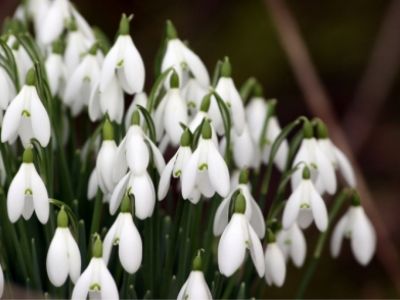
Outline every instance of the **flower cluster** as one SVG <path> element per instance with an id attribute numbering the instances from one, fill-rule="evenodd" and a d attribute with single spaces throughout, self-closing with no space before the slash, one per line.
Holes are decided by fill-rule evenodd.
<path id="1" fill-rule="evenodd" d="M 7 25 L 0 41 L 1 133 L 0 177 L 6 213 L 1 223 L 1 241 L 8 243 L 0 252 L 6 279 L 25 283 L 38 291 L 43 290 L 60 297 L 113 299 L 136 297 L 176 297 L 180 299 L 209 299 L 231 296 L 236 283 L 241 282 L 238 297 L 247 297 L 246 284 L 263 277 L 267 285 L 283 286 L 288 259 L 299 269 L 305 263 L 307 254 L 306 230 L 313 223 L 324 236 L 333 225 L 334 215 L 346 199 L 350 205 L 348 211 L 337 223 L 331 238 L 331 254 L 338 257 L 344 238 L 349 238 L 355 258 L 362 266 L 369 263 L 375 251 L 377 234 L 362 207 L 356 189 L 356 177 L 347 156 L 329 139 L 328 129 L 322 120 L 300 117 L 282 129 L 277 116 L 277 101 L 264 98 L 260 83 L 252 78 L 239 89 L 234 79 L 231 63 L 227 57 L 217 63 L 212 81 L 204 62 L 179 36 L 171 20 L 166 23 L 165 36 L 160 49 L 155 81 L 147 95 L 145 91 L 146 76 L 144 62 L 130 32 L 131 16 L 122 15 L 115 41 L 111 44 L 100 30 L 92 28 L 68 0 L 29 0 L 23 2 Z M 279 187 L 274 196 L 269 193 L 271 173 L 275 166 L 280 174 Z M 51 285 L 44 285 L 39 259 L 45 255 L 47 275 Z M 4 284 L 3 272 L 0 272 L 0 293 Z M 65 287 L 70 279 L 73 285 L 71 290 L 56 287 Z M 133 99 L 125 110 L 125 100 L 131 95 Z M 43 240 L 45 247 L 36 249 L 35 244 Z M 244 263 L 248 252 L 252 263 Z M 333 207 L 327 208 L 330 199 Z"/>

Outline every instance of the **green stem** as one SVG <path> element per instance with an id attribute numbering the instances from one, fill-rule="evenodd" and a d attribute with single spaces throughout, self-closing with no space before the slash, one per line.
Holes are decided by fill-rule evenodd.
<path id="1" fill-rule="evenodd" d="M 328 237 L 328 233 L 332 225 L 332 223 L 339 211 L 344 202 L 348 197 L 349 193 L 349 189 L 344 189 L 335 199 L 331 210 L 329 214 L 329 220 L 328 227 L 326 231 L 320 233 L 313 255 L 306 268 L 305 274 L 303 277 L 296 294 L 296 299 L 302 299 L 304 296 L 305 291 L 306 291 L 315 272 L 317 266 L 327 238 Z"/>
<path id="2" fill-rule="evenodd" d="M 91 225 L 90 230 L 90 236 L 96 232 L 98 232 L 100 225 L 100 220 L 103 204 L 102 197 L 102 193 L 99 191 L 98 191 L 96 196 L 93 213 Z"/>

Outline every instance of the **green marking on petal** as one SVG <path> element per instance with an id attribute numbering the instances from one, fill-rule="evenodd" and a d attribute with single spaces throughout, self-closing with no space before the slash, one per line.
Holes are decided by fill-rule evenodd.
<path id="1" fill-rule="evenodd" d="M 200 165 L 199 164 L 198 169 L 201 171 L 203 171 L 208 169 L 208 165 L 205 163 L 204 163 Z"/>
<path id="2" fill-rule="evenodd" d="M 24 109 L 21 114 L 23 117 L 30 117 L 31 115 L 29 111 Z"/>
<path id="3" fill-rule="evenodd" d="M 101 287 L 100 284 L 96 283 L 92 283 L 94 284 L 90 285 L 89 290 L 92 291 L 101 291 Z"/>
<path id="4" fill-rule="evenodd" d="M 32 190 L 29 188 L 27 188 L 24 193 L 25 195 L 30 196 L 33 194 Z"/>

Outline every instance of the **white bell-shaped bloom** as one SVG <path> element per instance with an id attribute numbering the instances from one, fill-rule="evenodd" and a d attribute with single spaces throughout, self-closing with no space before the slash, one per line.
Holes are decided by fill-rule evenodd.
<path id="1" fill-rule="evenodd" d="M 178 292 L 177 300 L 212 300 L 212 295 L 205 279 L 202 271 L 202 267 L 201 250 L 200 249 L 193 262 L 192 270 L 189 275 L 187 279 L 181 288 L 179 294 Z"/>
<path id="2" fill-rule="evenodd" d="M 308 122 L 306 122 L 303 129 L 304 135 L 302 142 L 293 162 L 293 166 L 296 166 L 300 163 L 304 163 L 311 167 L 311 177 L 316 186 L 321 194 L 326 191 L 330 194 L 334 194 L 337 188 L 337 184 L 334 167 L 326 154 L 322 151 L 313 135 L 313 130 L 312 125 Z M 302 172 L 300 167 L 291 177 L 292 191 L 296 188 L 300 182 L 302 177 Z"/>
<path id="3" fill-rule="evenodd" d="M 135 94 L 133 99 L 125 115 L 125 129 L 128 130 L 131 124 L 132 116 L 134 112 L 138 110 L 138 105 L 139 105 L 146 108 L 148 100 L 145 92 L 141 92 L 136 94 Z M 141 120 L 141 127 L 143 124 L 144 120 Z"/>
<path id="4" fill-rule="evenodd" d="M 26 220 L 31 217 L 34 210 L 40 222 L 44 224 L 47 223 L 49 215 L 49 197 L 44 183 L 37 171 L 33 163 L 33 155 L 31 149 L 28 148 L 24 150 L 23 161 L 17 173 L 13 179 L 8 190 L 7 197 L 7 210 L 10 221 L 14 223 L 19 219 L 22 214 Z"/>
<path id="5" fill-rule="evenodd" d="M 48 114 L 39 97 L 35 85 L 34 87 L 35 79 L 34 69 L 31 69 L 28 74 L 26 84 L 22 88 L 18 95 L 11 101 L 5 113 L 2 126 L 1 139 L 2 142 L 13 142 L 19 136 L 25 148 L 29 145 L 32 138 L 34 138 L 38 140 L 42 147 L 46 147 L 50 139 L 50 122 Z"/>
<path id="6" fill-rule="evenodd" d="M 15 36 L 12 35 L 8 37 L 7 43 L 8 45 L 12 50 L 14 56 L 17 69 L 18 73 L 19 82 L 22 84 L 23 83 L 28 72 L 33 66 L 33 63 L 31 58 L 24 47 L 21 45 Z"/>
<path id="7" fill-rule="evenodd" d="M 304 235 L 302 231 L 295 222 L 290 228 L 286 230 L 284 229 L 280 230 L 277 236 L 277 242 L 285 257 L 285 260 L 291 259 L 296 267 L 301 267 L 304 263 L 306 255 L 307 250 L 307 246 L 306 241 Z"/>
<path id="8" fill-rule="evenodd" d="M 97 46 L 95 45 L 85 56 L 72 74 L 69 80 L 65 90 L 64 101 L 67 105 L 71 107 L 72 115 L 75 116 L 79 114 L 85 106 L 87 106 L 92 92 L 99 80 L 100 76 L 101 68 L 98 60 L 96 55 L 97 53 Z"/>
<path id="9" fill-rule="evenodd" d="M 275 241 L 271 242 L 268 242 L 265 252 L 265 279 L 268 285 L 274 285 L 280 287 L 283 285 L 285 279 L 286 273 L 286 265 L 284 256 L 281 249 Z"/>
<path id="10" fill-rule="evenodd" d="M 181 137 L 180 146 L 174 156 L 170 160 L 167 164 L 163 171 L 161 175 L 160 180 L 158 187 L 158 199 L 163 200 L 166 196 L 170 187 L 171 177 L 176 178 L 180 178 L 182 171 L 184 167 L 187 163 L 192 153 L 191 146 L 191 134 L 189 130 L 185 130 Z M 195 204 L 198 202 L 199 198 L 198 199 L 188 198 Z"/>
<path id="11" fill-rule="evenodd" d="M 50 281 L 53 285 L 58 287 L 63 285 L 69 276 L 74 283 L 78 280 L 81 270 L 81 258 L 79 248 L 68 227 L 68 216 L 62 207 L 59 213 L 57 219 L 58 226 L 49 247 L 46 260 L 47 273 Z"/>
<path id="12" fill-rule="evenodd" d="M 157 128 L 157 137 L 163 136 L 164 129 L 169 139 L 172 143 L 175 146 L 179 145 L 180 138 L 183 132 L 183 130 L 180 124 L 188 124 L 188 119 L 187 106 L 186 101 L 182 98 L 181 93 L 179 87 L 179 81 L 178 76 L 175 72 L 171 77 L 171 87 L 166 93 L 166 94 L 156 109 L 155 113 L 155 117 Z"/>
<path id="13" fill-rule="evenodd" d="M 344 237 L 350 239 L 352 251 L 357 261 L 362 265 L 367 265 L 371 260 L 376 250 L 376 245 L 377 239 L 375 230 L 371 222 L 366 215 L 363 208 L 359 203 L 352 205 L 343 217 L 338 222 L 333 232 L 331 240 L 331 252 L 334 257 L 338 256 L 340 252 Z"/>
<path id="14" fill-rule="evenodd" d="M 131 274 L 135 273 L 140 267 L 142 260 L 142 251 L 143 247 L 140 235 L 133 221 L 132 215 L 129 211 L 130 202 L 127 195 L 122 203 L 121 212 L 107 233 L 104 240 L 104 251 L 103 258 L 106 264 L 107 264 L 110 258 L 113 245 L 118 245 L 118 254 L 121 264 L 125 271 Z"/>
<path id="15" fill-rule="evenodd" d="M 95 121 L 106 115 L 112 120 L 120 124 L 122 120 L 124 112 L 124 94 L 122 88 L 117 79 L 115 73 L 105 91 L 100 92 L 99 83 L 96 85 L 91 94 L 89 102 L 89 116 L 92 121 Z"/>
<path id="16" fill-rule="evenodd" d="M 67 80 L 67 71 L 66 67 L 64 63 L 63 57 L 60 53 L 54 52 L 55 50 L 46 58 L 45 67 L 49 84 L 50 90 L 53 96 L 57 95 L 61 97 L 63 96 Z M 53 46 L 53 50 L 54 48 L 56 46 Z"/>
<path id="17" fill-rule="evenodd" d="M 172 66 L 178 74 L 179 78 L 183 85 L 188 81 L 186 80 L 190 74 L 202 85 L 207 88 L 210 84 L 210 80 L 208 72 L 204 64 L 198 56 L 191 50 L 177 37 L 177 33 L 171 21 L 167 21 L 167 36 L 168 40 L 166 49 L 161 65 L 161 71 L 163 72 Z"/>
<path id="18" fill-rule="evenodd" d="M 68 78 L 70 78 L 75 71 L 84 56 L 92 45 L 90 40 L 85 37 L 82 32 L 78 30 L 74 21 L 72 21 L 70 26 L 70 30 L 68 32 L 66 40 L 66 46 L 64 54 L 64 60 L 67 71 Z"/>
<path id="19" fill-rule="evenodd" d="M 310 176 L 310 172 L 308 167 L 304 167 L 303 170 L 302 180 L 292 193 L 287 201 L 284 209 L 282 222 L 284 229 L 289 229 L 296 221 L 301 228 L 307 228 L 312 222 L 314 220 L 316 227 L 321 231 L 326 231 L 328 224 L 328 216 L 326 206 L 322 198 L 315 188 Z"/>
<path id="20" fill-rule="evenodd" d="M 259 277 L 263 277 L 265 272 L 265 266 L 262 245 L 256 233 L 248 221 L 244 213 L 246 209 L 246 203 L 244 198 L 240 193 L 235 201 L 234 208 L 234 212 L 220 239 L 218 246 L 218 263 L 220 272 L 224 275 L 228 277 L 234 274 L 236 270 L 238 270 L 244 261 L 247 249 L 249 250 L 251 258 L 259 276 Z"/>
<path id="21" fill-rule="evenodd" d="M 221 76 L 218 81 L 215 91 L 222 99 L 228 107 L 230 111 L 232 123 L 233 127 L 238 135 L 242 134 L 246 122 L 243 102 L 239 93 L 231 77 L 230 64 L 228 59 L 226 58 L 221 69 Z M 218 107 L 217 101 L 215 99 L 211 103 L 209 113 L 218 133 L 218 134 L 222 134 L 224 130 L 222 117 Z"/>
<path id="22" fill-rule="evenodd" d="M 129 32 L 129 25 L 130 19 L 123 14 L 120 24 L 119 35 L 115 43 L 106 56 L 104 62 L 101 75 L 100 87 L 100 91 L 104 92 L 107 88 L 112 78 L 116 73 L 120 84 L 126 93 L 130 94 L 142 92 L 145 79 L 145 70 L 143 61 L 139 52 L 134 44 Z"/>
<path id="23" fill-rule="evenodd" d="M 116 284 L 102 257 L 102 244 L 99 237 L 96 237 L 93 248 L 93 256 L 84 272 L 80 276 L 75 285 L 72 294 L 71 299 L 85 299 L 89 298 L 98 299 L 119 299 L 118 289 Z"/>
<path id="24" fill-rule="evenodd" d="M 274 100 L 268 103 L 264 98 L 258 97 L 253 97 L 249 102 L 246 108 L 246 119 L 248 123 L 249 130 L 253 139 L 262 150 L 261 157 L 264 163 L 268 165 L 272 146 L 278 136 L 281 132 L 281 128 L 277 118 L 273 112 L 275 104 Z M 288 155 L 289 147 L 287 140 L 284 140 L 281 144 L 276 154 L 274 162 L 277 167 L 280 171 L 283 171 L 285 167 Z M 271 114 L 266 125 L 266 119 L 269 112 Z M 263 130 L 265 124 L 265 130 L 264 137 L 263 135 Z"/>
<path id="25" fill-rule="evenodd" d="M 185 99 L 188 108 L 190 112 L 192 117 L 193 117 L 195 112 L 199 110 L 203 99 L 209 91 L 208 89 L 201 84 L 198 80 L 194 78 L 190 78 L 187 83 L 183 86 L 181 92 L 183 99 Z"/>
<path id="26" fill-rule="evenodd" d="M 150 161 L 150 157 L 152 156 L 156 167 L 159 173 L 161 174 L 165 167 L 165 162 L 161 153 L 157 147 L 143 131 L 139 125 L 140 123 L 140 115 L 138 111 L 135 111 L 132 116 L 131 123 L 132 123 L 126 135 L 119 145 L 114 163 L 114 170 L 113 172 L 114 180 L 119 180 L 126 172 L 128 168 L 136 175 L 140 175 L 147 172 L 146 171 Z"/>
<path id="27" fill-rule="evenodd" d="M 251 194 L 248 183 L 248 174 L 246 170 L 241 172 L 239 181 L 240 181 L 239 185 L 235 189 L 231 191 L 227 198 L 224 199 L 219 206 L 216 212 L 214 221 L 213 230 L 214 235 L 217 236 L 221 235 L 223 231 L 226 227 L 228 223 L 229 219 L 229 209 L 233 203 L 231 202 L 235 200 L 234 196 L 241 192 L 246 202 L 246 208 L 245 215 L 247 219 L 257 234 L 260 239 L 264 237 L 265 233 L 265 224 L 264 217 L 260 208 L 255 200 Z"/>
<path id="28" fill-rule="evenodd" d="M 193 153 L 182 171 L 181 183 L 182 183 L 182 197 L 188 199 L 196 187 L 200 190 L 201 194 L 208 198 L 212 197 L 217 192 L 220 196 L 225 197 L 227 196 L 230 190 L 230 181 L 228 168 L 224 160 L 212 140 L 212 132 L 210 122 L 207 119 L 203 124 L 201 136 L 196 149 Z"/>
<path id="29" fill-rule="evenodd" d="M 0 89 L 2 92 L 2 94 L 0 98 L 0 108 L 1 110 L 5 110 L 9 104 L 12 99 L 16 96 L 16 92 L 15 87 L 9 75 L 5 69 L 1 67 L 0 68 Z"/>

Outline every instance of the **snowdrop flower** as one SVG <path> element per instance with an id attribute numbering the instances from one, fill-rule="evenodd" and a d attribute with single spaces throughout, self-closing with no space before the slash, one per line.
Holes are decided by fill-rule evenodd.
<path id="1" fill-rule="evenodd" d="M 131 124 L 131 121 L 133 113 L 138 110 L 138 105 L 139 105 L 146 108 L 147 106 L 147 96 L 145 92 L 136 93 L 126 113 L 125 118 L 125 129 L 128 130 Z M 142 119 L 141 126 L 143 122 L 143 120 Z"/>
<path id="2" fill-rule="evenodd" d="M 225 59 L 221 68 L 221 76 L 218 81 L 215 91 L 224 101 L 230 110 L 233 126 L 237 134 L 241 135 L 244 129 L 245 123 L 245 113 L 242 99 L 231 77 L 231 66 L 228 58 Z M 223 127 L 223 123 L 221 114 L 218 108 L 217 101 L 214 99 L 211 104 L 209 113 L 218 133 L 222 134 L 224 129 Z"/>
<path id="3" fill-rule="evenodd" d="M 8 142 L 12 143 L 19 136 L 25 148 L 29 145 L 32 138 L 34 138 L 38 140 L 42 147 L 46 147 L 50 139 L 50 122 L 48 114 L 39 97 L 35 86 L 36 80 L 34 68 L 28 72 L 26 79 L 26 83 L 22 88 L 18 95 L 12 100 L 5 113 L 2 126 L 1 139 L 2 142 Z"/>
<path id="4" fill-rule="evenodd" d="M 117 286 L 102 257 L 103 253 L 103 247 L 99 236 L 96 233 L 93 245 L 93 256 L 84 272 L 80 276 L 75 285 L 72 294 L 71 299 L 84 299 L 88 298 L 105 299 L 119 299 L 118 290 Z"/>
<path id="5" fill-rule="evenodd" d="M 330 245 L 332 256 L 337 257 L 339 254 L 341 249 L 343 238 L 350 239 L 352 252 L 358 262 L 364 266 L 370 262 L 375 252 L 377 239 L 375 230 L 371 222 L 366 215 L 364 210 L 361 205 L 359 197 L 356 193 L 353 197 L 352 205 L 343 217 L 338 222 L 333 232 Z"/>
<path id="6" fill-rule="evenodd" d="M 329 138 L 328 130 L 325 124 L 321 120 L 317 120 L 317 131 L 318 137 L 317 142 L 320 148 L 325 154 L 329 159 L 333 165 L 335 169 L 338 169 L 347 183 L 351 187 L 355 187 L 356 181 L 355 174 L 350 162 L 346 156 L 339 148 L 335 146 Z"/>
<path id="7" fill-rule="evenodd" d="M 82 110 L 84 106 L 87 106 L 90 98 L 91 93 L 94 88 L 100 77 L 100 65 L 97 58 L 97 53 L 98 47 L 96 43 L 89 51 L 82 60 L 77 67 L 71 76 L 66 87 L 64 98 L 64 102 L 71 107 L 72 115 L 75 116 L 79 114 Z"/>
<path id="8" fill-rule="evenodd" d="M 67 70 L 63 60 L 63 56 L 64 47 L 61 41 L 58 40 L 53 43 L 52 47 L 52 51 L 46 59 L 45 66 L 46 71 L 50 89 L 53 96 L 57 95 L 62 98 L 67 80 Z"/>
<path id="9" fill-rule="evenodd" d="M 63 206 L 57 215 L 57 228 L 48 250 L 46 261 L 47 273 L 50 281 L 53 285 L 58 287 L 63 285 L 69 276 L 74 283 L 78 280 L 81 269 L 81 258 L 79 248 L 68 227 L 68 217 Z"/>
<path id="10" fill-rule="evenodd" d="M 5 111 L 7 107 L 12 99 L 16 96 L 16 92 L 14 84 L 6 70 L 4 68 L 0 67 L 0 89 L 2 92 L 2 94 L 0 98 L 0 109 Z"/>
<path id="11" fill-rule="evenodd" d="M 116 184 L 113 177 L 114 161 L 117 151 L 117 146 L 114 140 L 114 133 L 113 126 L 107 118 L 103 125 L 103 141 L 101 145 L 100 149 L 97 155 L 96 166 L 89 180 L 88 193 L 89 199 L 93 198 L 97 192 L 97 187 L 99 187 L 104 195 L 104 199 L 107 203 L 110 198 Z"/>
<path id="12" fill-rule="evenodd" d="M 124 94 L 121 86 L 118 81 L 117 77 L 115 73 L 106 89 L 100 93 L 99 84 L 98 82 L 92 92 L 90 96 L 89 105 L 89 116 L 92 121 L 96 121 L 102 117 L 106 115 L 110 118 L 110 120 L 121 124 L 124 112 Z"/>
<path id="13" fill-rule="evenodd" d="M 14 36 L 10 36 L 7 41 L 7 43 L 12 50 L 15 60 L 18 73 L 19 82 L 22 83 L 27 75 L 28 71 L 33 67 L 33 63 L 29 55 L 25 49 Z"/>
<path id="14" fill-rule="evenodd" d="M 175 146 L 179 145 L 179 141 L 182 134 L 183 130 L 180 123 L 186 124 L 188 123 L 187 106 L 186 101 L 182 98 L 179 87 L 179 79 L 177 73 L 174 71 L 170 78 L 170 89 L 166 93 L 166 94 L 156 109 L 155 114 L 155 118 L 157 125 L 157 137 L 163 136 L 164 129 L 169 139 L 172 143 Z"/>
<path id="15" fill-rule="evenodd" d="M 181 183 L 182 183 L 182 197 L 188 199 L 196 187 L 197 186 L 201 193 L 206 197 L 212 197 L 217 192 L 220 196 L 225 197 L 227 196 L 230 190 L 229 170 L 225 162 L 212 140 L 212 132 L 210 122 L 205 120 L 202 127 L 201 137 L 200 138 L 196 149 L 191 156 L 182 171 Z"/>
<path id="16" fill-rule="evenodd" d="M 261 210 L 257 203 L 251 194 L 249 187 L 248 170 L 244 170 L 240 173 L 239 184 L 235 189 L 231 191 L 227 198 L 224 199 L 219 206 L 216 212 L 214 221 L 213 230 L 215 236 L 221 235 L 223 231 L 226 227 L 228 223 L 229 219 L 229 210 L 235 199 L 239 193 L 243 196 L 246 202 L 246 208 L 245 215 L 248 221 L 260 239 L 264 237 L 265 231 L 265 223 L 263 215 Z"/>
<path id="17" fill-rule="evenodd" d="M 297 166 L 301 161 L 311 167 L 311 176 L 318 189 L 321 194 L 326 190 L 330 194 L 335 194 L 337 186 L 336 178 L 333 166 L 326 154 L 322 151 L 313 135 L 313 128 L 310 122 L 306 120 L 303 127 L 303 140 L 293 162 L 293 166 Z M 299 168 L 292 176 L 291 180 L 292 190 L 296 189 L 300 182 L 302 177 L 301 169 Z"/>
<path id="18" fill-rule="evenodd" d="M 42 29 L 43 20 L 44 20 L 50 6 L 50 1 L 48 0 L 29 0 L 26 6 L 29 16 L 33 21 L 35 33 L 35 36 L 39 36 L 40 32 Z"/>
<path id="19" fill-rule="evenodd" d="M 119 83 L 125 92 L 131 94 L 141 92 L 143 89 L 145 78 L 145 70 L 143 61 L 129 34 L 129 23 L 132 17 L 128 17 L 124 14 L 121 19 L 119 30 L 119 35 L 115 43 L 106 56 L 104 62 L 101 75 L 100 87 L 100 91 L 104 92 L 107 88 L 116 72 Z"/>
<path id="20" fill-rule="evenodd" d="M 286 273 L 286 267 L 285 258 L 282 252 L 275 239 L 275 235 L 269 230 L 268 235 L 268 241 L 267 246 L 265 252 L 265 279 L 268 285 L 274 285 L 280 287 L 283 285 L 285 279 Z"/>
<path id="21" fill-rule="evenodd" d="M 31 149 L 27 148 L 24 152 L 23 157 L 23 161 L 17 173 L 13 179 L 10 185 L 7 196 L 7 210 L 10 221 L 14 223 L 20 218 L 21 214 L 27 220 L 31 217 L 34 210 L 38 218 L 41 223 L 46 224 L 49 216 L 49 200 L 47 191 L 43 181 L 37 172 L 33 163 L 33 154 Z"/>
<path id="22" fill-rule="evenodd" d="M 161 72 L 163 72 L 172 66 L 178 74 L 179 79 L 183 85 L 185 85 L 189 76 L 189 72 L 203 87 L 208 87 L 210 83 L 209 75 L 205 66 L 199 57 L 192 51 L 178 38 L 176 30 L 172 22 L 168 20 L 166 25 L 167 39 L 168 39 L 167 46 L 161 65 Z"/>
<path id="23" fill-rule="evenodd" d="M 161 174 L 165 167 L 165 161 L 160 151 L 147 135 L 145 135 L 140 125 L 140 115 L 139 111 L 135 111 L 132 115 L 131 124 L 130 128 L 118 147 L 118 149 L 114 163 L 114 173 L 113 171 L 114 180 L 119 180 L 126 172 L 128 168 L 134 173 L 138 175 L 145 173 L 149 164 L 151 155 L 153 157 L 155 165 L 159 173 Z"/>
<path id="24" fill-rule="evenodd" d="M 131 274 L 135 273 L 139 268 L 142 261 L 142 249 L 143 247 L 140 235 L 133 221 L 132 214 L 130 213 L 131 203 L 129 197 L 125 196 L 121 206 L 121 211 L 114 223 L 106 234 L 104 241 L 104 251 L 103 258 L 106 264 L 108 263 L 111 253 L 113 245 L 118 245 L 118 253 L 121 264 L 125 271 Z"/>
<path id="25" fill-rule="evenodd" d="M 261 90 L 260 95 L 252 98 L 246 108 L 246 118 L 249 130 L 254 140 L 261 150 L 261 155 L 262 161 L 268 165 L 272 146 L 274 142 L 281 132 L 281 128 L 275 112 L 276 101 L 272 100 L 268 102 L 265 99 L 261 97 Z M 274 162 L 277 168 L 282 172 L 285 168 L 289 150 L 289 146 L 287 140 L 284 140 L 281 144 L 276 154 Z M 268 117 L 268 121 L 265 125 L 265 123 Z M 265 129 L 265 133 L 263 133 L 264 127 Z"/>
<path id="26" fill-rule="evenodd" d="M 185 300 L 185 299 L 189 300 L 193 299 L 204 300 L 212 300 L 212 295 L 203 274 L 202 269 L 202 261 L 201 254 L 202 250 L 199 250 L 194 260 L 193 259 L 192 269 L 187 280 L 183 285 L 177 297 L 177 300 Z"/>
<path id="27" fill-rule="evenodd" d="M 282 221 L 284 229 L 288 229 L 297 221 L 301 228 L 307 228 L 312 222 L 314 219 L 316 226 L 320 231 L 324 231 L 327 229 L 328 219 L 327 209 L 323 200 L 315 188 L 311 180 L 311 176 L 309 168 L 307 166 L 303 168 L 302 175 L 302 180 L 290 196 L 285 206 L 283 214 L 283 221 Z"/>
<path id="28" fill-rule="evenodd" d="M 235 200 L 233 212 L 234 212 L 229 222 L 222 235 L 218 245 L 218 263 L 220 272 L 224 275 L 228 277 L 234 274 L 237 269 L 243 264 L 246 252 L 246 248 L 249 250 L 251 258 L 259 276 L 260 277 L 264 276 L 265 270 L 263 251 L 261 243 L 254 230 L 248 221 L 244 214 L 246 210 L 246 201 L 241 193 L 239 193 Z"/>
<path id="29" fill-rule="evenodd" d="M 171 177 L 176 178 L 180 178 L 183 168 L 187 163 L 192 153 L 191 147 L 192 139 L 190 131 L 187 128 L 183 133 L 180 142 L 180 146 L 174 156 L 170 160 L 167 164 L 163 171 L 161 175 L 160 180 L 158 187 L 158 199 L 163 200 L 166 196 L 170 187 Z M 194 205 L 199 201 L 200 197 L 190 198 L 189 199 Z"/>
<path id="30" fill-rule="evenodd" d="M 181 94 L 182 94 L 183 99 L 185 99 L 188 108 L 192 117 L 195 113 L 195 112 L 199 110 L 203 99 L 209 91 L 208 89 L 202 86 L 198 80 L 194 78 L 190 78 L 187 82 L 182 88 Z"/>
<path id="31" fill-rule="evenodd" d="M 298 223 L 294 223 L 290 228 L 286 230 L 284 229 L 280 230 L 277 236 L 277 242 L 284 255 L 286 261 L 290 257 L 296 267 L 301 267 L 304 263 L 306 255 L 307 247 L 305 238 L 303 233 L 297 224 Z"/>

